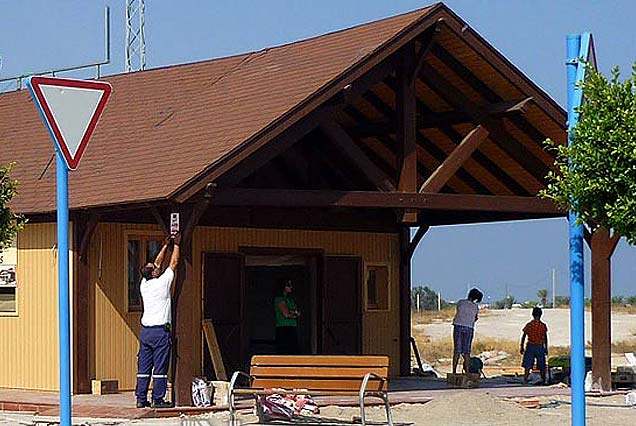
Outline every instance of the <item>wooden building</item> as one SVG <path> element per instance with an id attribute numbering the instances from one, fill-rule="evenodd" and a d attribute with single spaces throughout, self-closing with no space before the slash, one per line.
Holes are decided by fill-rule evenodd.
<path id="1" fill-rule="evenodd" d="M 137 267 L 158 248 L 171 211 L 180 211 L 184 235 L 182 264 L 178 271 L 173 299 L 176 360 L 172 374 L 178 403 L 188 404 L 191 377 L 211 371 L 201 332 L 201 320 L 212 318 L 228 370 L 244 365 L 250 354 L 273 350 L 273 284 L 282 277 L 293 277 L 302 311 L 302 346 L 307 353 L 350 353 L 389 354 L 392 375 L 407 374 L 410 366 L 410 260 L 418 242 L 430 226 L 562 216 L 550 202 L 536 197 L 555 158 L 541 145 L 547 137 L 565 144 L 565 111 L 445 5 L 437 4 L 420 10 L 298 42 L 238 56 L 108 77 L 114 91 L 78 170 L 69 176 L 72 233 L 72 349 L 73 391 L 89 392 L 90 379 L 119 379 L 120 389 L 134 389 L 140 320 Z M 55 174 L 52 145 L 26 90 L 0 95 L 0 163 L 16 162 L 13 176 L 18 179 L 20 194 L 11 205 L 30 219 L 17 241 L 16 310 L 0 316 L 0 387 L 57 389 L 57 327 L 55 227 Z M 412 239 L 409 227 L 420 227 Z"/>

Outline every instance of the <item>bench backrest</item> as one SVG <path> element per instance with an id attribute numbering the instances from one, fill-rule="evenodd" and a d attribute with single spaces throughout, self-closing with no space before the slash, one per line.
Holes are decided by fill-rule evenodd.
<path id="1" fill-rule="evenodd" d="M 385 379 L 388 377 L 389 358 L 385 356 L 378 356 L 356 355 L 352 356 L 334 355 L 257 355 L 252 357 L 250 375 L 255 377 L 251 387 L 260 388 L 272 388 L 343 391 L 348 390 L 358 390 L 365 375 L 371 372 Z M 367 391 L 388 391 L 388 382 L 373 378 L 368 382 Z"/>

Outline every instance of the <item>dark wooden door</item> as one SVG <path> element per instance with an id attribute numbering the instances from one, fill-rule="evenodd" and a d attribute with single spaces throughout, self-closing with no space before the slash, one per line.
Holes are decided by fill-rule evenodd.
<path id="1" fill-rule="evenodd" d="M 322 305 L 321 338 L 322 345 L 321 352 L 325 354 L 360 354 L 362 347 L 361 277 L 361 259 L 356 257 L 332 256 L 325 256 L 324 261 L 324 267 L 323 282 L 320 301 Z"/>
<path id="2" fill-rule="evenodd" d="M 235 371 L 242 370 L 246 363 L 245 329 L 243 319 L 244 302 L 243 291 L 244 293 L 243 275 L 244 257 L 239 254 L 217 253 L 204 253 L 202 261 L 203 265 L 203 290 L 204 304 L 203 317 L 212 321 L 214 326 L 223 361 L 228 377 Z M 208 349 L 204 338 L 204 374 L 211 379 L 215 375 Z"/>

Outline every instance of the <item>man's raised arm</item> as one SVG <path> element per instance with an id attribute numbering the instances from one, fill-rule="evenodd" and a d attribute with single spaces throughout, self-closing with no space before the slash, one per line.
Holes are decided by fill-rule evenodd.
<path id="1" fill-rule="evenodd" d="M 160 268 L 163 262 L 167 248 L 169 243 L 170 237 L 166 237 L 164 241 L 164 243 L 160 251 L 157 255 L 154 262 L 155 267 Z"/>
<path id="2" fill-rule="evenodd" d="M 174 242 L 169 267 L 174 271 L 176 271 L 177 265 L 178 265 L 180 252 L 179 247 L 181 240 L 181 234 L 177 233 L 174 238 Z"/>

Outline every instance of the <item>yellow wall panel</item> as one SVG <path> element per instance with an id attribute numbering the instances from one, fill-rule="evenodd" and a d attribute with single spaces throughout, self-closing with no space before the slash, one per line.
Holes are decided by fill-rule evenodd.
<path id="1" fill-rule="evenodd" d="M 18 237 L 17 281 L 18 285 L 18 312 L 16 316 L 0 316 L 0 387 L 46 390 L 59 390 L 58 343 L 58 306 L 57 275 L 56 228 L 54 222 L 41 224 L 27 224 Z M 70 275 L 74 270 L 70 264 Z M 73 257 L 70 253 L 71 264 Z"/>
<path id="2" fill-rule="evenodd" d="M 193 266 L 195 271 L 201 271 L 201 252 L 208 251 L 238 252 L 239 247 L 261 247 L 314 248 L 323 249 L 327 255 L 349 255 L 360 256 L 364 262 L 387 263 L 390 269 L 391 308 L 386 312 L 363 312 L 363 349 L 365 353 L 379 353 L 388 354 L 392 361 L 391 373 L 397 375 L 399 350 L 398 265 L 397 261 L 398 245 L 397 235 L 367 233 L 282 230 L 265 230 L 242 228 L 221 228 L 197 227 L 194 232 L 193 243 Z M 143 225 L 113 224 L 99 224 L 94 235 L 89 252 L 90 273 L 92 286 L 90 292 L 95 308 L 91 315 L 90 335 L 94 345 L 91 349 L 91 376 L 100 379 L 118 379 L 120 389 L 134 389 L 136 378 L 136 357 L 140 327 L 140 313 L 127 313 L 126 245 L 127 235 L 142 233 L 161 235 L 157 226 Z M 193 333 L 193 344 L 200 362 L 202 342 L 200 333 Z M 201 273 L 195 272 L 195 284 L 197 292 L 202 299 Z M 201 316 L 201 306 L 193 310 L 199 323 Z"/>

